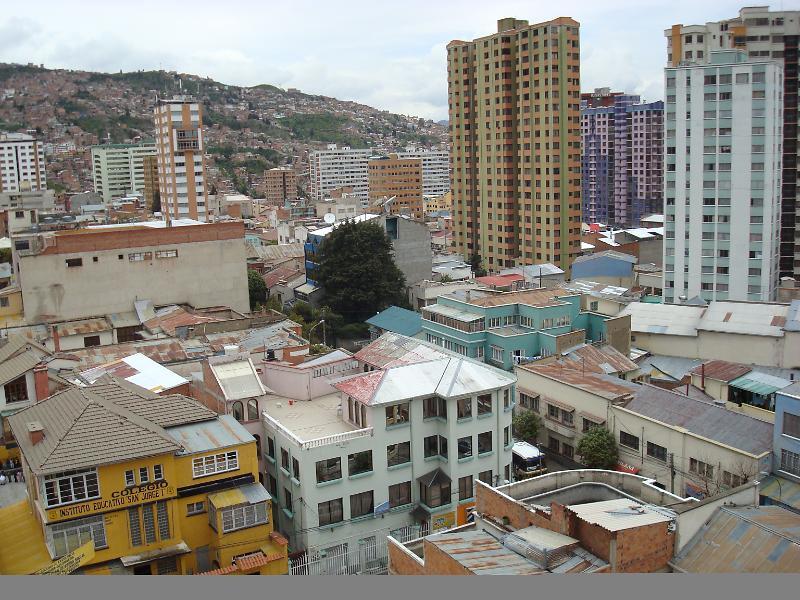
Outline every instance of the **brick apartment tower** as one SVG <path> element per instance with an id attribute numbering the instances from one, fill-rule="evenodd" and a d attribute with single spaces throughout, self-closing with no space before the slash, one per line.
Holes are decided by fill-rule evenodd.
<path id="1" fill-rule="evenodd" d="M 399 158 L 397 154 L 391 154 L 387 157 L 373 158 L 368 163 L 368 174 L 370 206 L 374 208 L 386 199 L 395 198 L 389 206 L 389 214 L 404 214 L 420 219 L 424 217 L 423 196 L 423 167 L 421 158 Z"/>
<path id="2" fill-rule="evenodd" d="M 489 272 L 521 264 L 552 263 L 567 271 L 580 248 L 581 203 L 580 192 L 580 122 L 579 23 L 568 16 L 530 26 L 527 21 L 511 18 L 499 19 L 497 33 L 469 41 L 454 40 L 448 44 L 448 73 L 452 187 L 454 207 L 454 234 L 457 250 L 467 258 L 478 252 Z"/>
<path id="3" fill-rule="evenodd" d="M 768 6 L 742 7 L 738 17 L 702 25 L 674 25 L 663 33 L 667 39 L 667 67 L 676 67 L 682 64 L 708 64 L 711 50 L 736 49 L 746 51 L 749 58 L 763 61 L 770 58 L 782 63 L 784 75 L 783 92 L 783 129 L 779 275 L 800 278 L 800 191 L 798 187 L 798 150 L 800 142 L 800 130 L 798 126 L 798 76 L 800 37 L 800 11 L 770 11 Z"/>
<path id="4" fill-rule="evenodd" d="M 294 169 L 290 167 L 277 167 L 265 171 L 265 198 L 269 204 L 283 205 L 286 200 L 293 200 L 297 199 L 297 178 Z"/>
<path id="5" fill-rule="evenodd" d="M 201 221 L 207 221 L 207 190 L 205 185 L 204 148 L 202 129 L 202 113 L 200 104 L 186 96 L 177 96 L 169 100 L 160 100 L 154 110 L 157 135 L 159 186 L 163 214 L 170 219 L 189 218 Z"/>

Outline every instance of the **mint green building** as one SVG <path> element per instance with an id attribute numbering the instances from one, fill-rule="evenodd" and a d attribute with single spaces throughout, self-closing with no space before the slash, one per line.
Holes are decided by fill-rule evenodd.
<path id="1" fill-rule="evenodd" d="M 561 289 L 543 289 L 495 294 L 476 290 L 460 291 L 438 298 L 438 303 L 422 308 L 422 330 L 427 341 L 467 356 L 483 360 L 487 363 L 510 370 L 519 360 L 548 356 L 585 343 L 607 341 L 609 317 L 595 313 L 581 311 L 581 294 Z"/>

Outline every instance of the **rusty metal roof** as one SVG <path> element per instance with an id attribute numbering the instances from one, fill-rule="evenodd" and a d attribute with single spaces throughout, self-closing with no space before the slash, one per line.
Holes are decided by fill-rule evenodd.
<path id="1" fill-rule="evenodd" d="M 191 358 L 178 339 L 165 339 L 163 340 L 155 340 L 135 342 L 70 350 L 63 354 L 77 358 L 80 363 L 81 367 L 93 367 L 117 361 L 136 353 L 140 353 L 160 364 L 183 362 Z"/>
<path id="2" fill-rule="evenodd" d="M 583 345 L 565 354 L 565 364 L 570 365 L 575 368 L 605 374 L 625 373 L 637 370 L 639 366 L 610 345 L 600 347 L 589 345 Z"/>
<path id="3" fill-rule="evenodd" d="M 209 322 L 215 322 L 223 320 L 212 316 L 198 314 L 195 312 L 191 312 L 184 307 L 179 305 L 172 305 L 155 310 L 155 317 L 144 322 L 144 326 L 151 331 L 162 331 L 170 336 L 174 336 L 178 327 L 193 325 Z"/>
<path id="4" fill-rule="evenodd" d="M 778 506 L 761 506 L 740 508 L 720 507 L 677 555 L 671 564 L 677 571 L 693 573 L 796 573 L 800 572 L 800 515 Z"/>
<path id="5" fill-rule="evenodd" d="M 535 290 L 531 290 L 512 292 L 506 292 L 478 298 L 474 298 L 468 301 L 469 304 L 486 308 L 491 307 L 514 304 L 520 304 L 539 307 L 558 305 L 564 302 L 560 297 L 569 296 L 576 296 L 575 292 L 562 289 L 539 289 Z"/>
<path id="6" fill-rule="evenodd" d="M 751 371 L 753 368 L 742 364 L 729 362 L 721 360 L 711 360 L 697 366 L 690 371 L 690 374 L 701 376 L 704 374 L 705 377 L 725 382 L 731 381 Z"/>
<path id="7" fill-rule="evenodd" d="M 462 532 L 436 534 L 425 538 L 426 543 L 432 544 L 474 575 L 536 575 L 547 573 L 546 569 L 542 568 L 526 558 L 502 545 L 497 539 L 482 531 L 460 531 Z"/>
<path id="8" fill-rule="evenodd" d="M 99 333 L 105 331 L 110 331 L 113 329 L 108 320 L 104 317 L 64 322 L 54 325 L 59 336 L 64 337 L 76 335 L 84 335 L 94 333 Z"/>
<path id="9" fill-rule="evenodd" d="M 639 385 L 624 380 L 619 378 L 597 373 L 583 371 L 580 367 L 580 362 L 576 365 L 568 365 L 560 361 L 552 363 L 539 365 L 535 364 L 520 365 L 518 369 L 535 373 L 600 396 L 610 400 L 615 400 L 625 396 L 632 396 L 640 389 Z"/>

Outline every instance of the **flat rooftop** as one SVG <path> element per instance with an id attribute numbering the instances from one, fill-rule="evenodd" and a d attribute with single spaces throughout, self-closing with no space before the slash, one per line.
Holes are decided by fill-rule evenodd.
<path id="1" fill-rule="evenodd" d="M 299 439 L 304 442 L 332 435 L 358 430 L 359 428 L 343 420 L 339 410 L 341 399 L 339 393 L 333 393 L 308 401 L 292 400 L 292 405 L 289 398 L 275 395 L 270 395 L 265 398 L 262 404 L 267 415 L 289 430 Z"/>

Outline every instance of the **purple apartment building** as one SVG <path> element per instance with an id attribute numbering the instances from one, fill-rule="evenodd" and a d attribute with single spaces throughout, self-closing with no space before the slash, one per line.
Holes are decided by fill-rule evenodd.
<path id="1" fill-rule="evenodd" d="M 588 223 L 601 223 L 623 227 L 638 226 L 641 218 L 649 214 L 663 212 L 663 102 L 641 103 L 639 96 L 610 91 L 607 87 L 581 96 L 582 169 L 582 220 Z"/>

